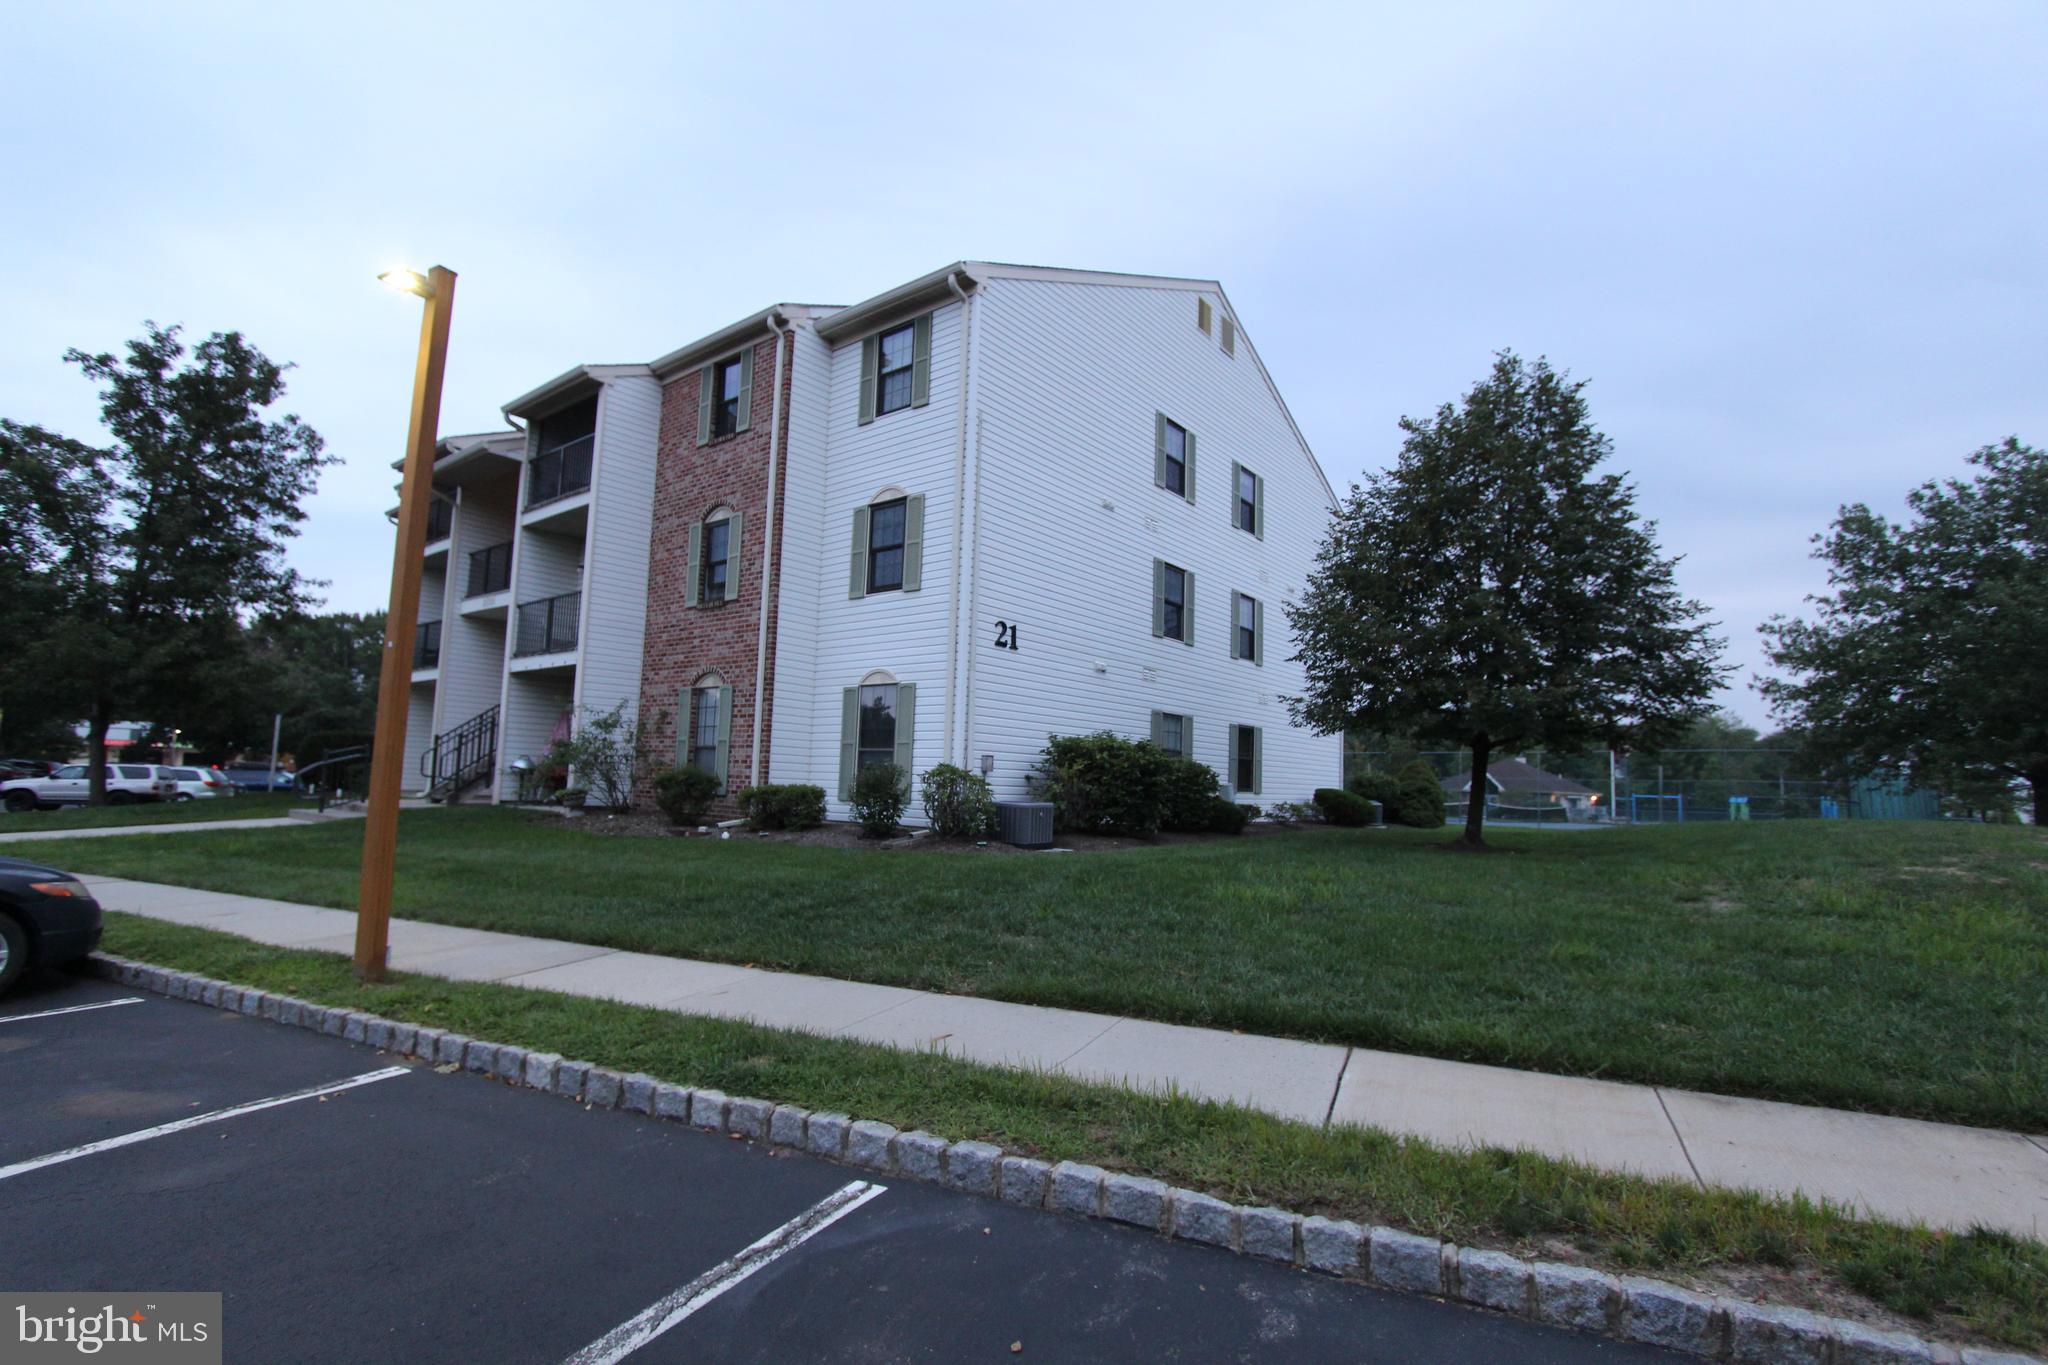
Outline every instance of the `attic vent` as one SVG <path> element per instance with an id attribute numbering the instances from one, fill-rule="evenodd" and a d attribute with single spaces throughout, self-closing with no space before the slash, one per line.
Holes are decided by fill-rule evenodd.
<path id="1" fill-rule="evenodd" d="M 1234 321 L 1226 315 L 1221 321 L 1221 348 L 1226 355 L 1234 355 L 1235 331 Z"/>
<path id="2" fill-rule="evenodd" d="M 1206 299 L 1198 299 L 1197 325 L 1199 330 L 1205 334 L 1209 334 L 1212 329 L 1212 321 L 1213 311 L 1210 302 Z"/>
<path id="3" fill-rule="evenodd" d="M 1158 670 L 1151 666 L 1144 666 L 1142 670 L 1142 681 L 1147 684 L 1157 684 L 1159 676 Z"/>

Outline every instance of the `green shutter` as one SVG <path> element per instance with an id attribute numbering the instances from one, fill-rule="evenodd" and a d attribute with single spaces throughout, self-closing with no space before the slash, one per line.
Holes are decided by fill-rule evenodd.
<path id="1" fill-rule="evenodd" d="M 860 599 L 865 595 L 869 544 L 870 508 L 864 505 L 854 509 L 851 542 L 849 599 Z"/>
<path id="2" fill-rule="evenodd" d="M 932 315 L 927 314 L 917 318 L 913 325 L 912 407 L 927 406 L 930 398 Z"/>
<path id="3" fill-rule="evenodd" d="M 1231 471 L 1227 504 L 1229 521 L 1233 529 L 1238 529 L 1239 491 L 1242 467 L 1238 461 L 1234 460 L 1231 463 Z"/>
<path id="4" fill-rule="evenodd" d="M 1184 570 L 1184 597 L 1182 617 L 1183 633 L 1181 642 L 1187 646 L 1192 646 L 1192 626 L 1195 619 L 1195 574 L 1190 570 Z"/>
<path id="5" fill-rule="evenodd" d="M 1241 727 L 1235 724 L 1227 726 L 1227 742 L 1225 768 L 1225 783 L 1233 788 L 1233 797 L 1239 788 L 1238 755 L 1238 735 Z"/>
<path id="6" fill-rule="evenodd" d="M 1263 611 L 1263 599 L 1254 599 L 1254 644 L 1253 661 L 1256 666 L 1263 666 L 1263 649 L 1265 638 Z"/>
<path id="7" fill-rule="evenodd" d="M 690 747 L 693 723 L 693 689 L 686 684 L 680 689 L 678 704 L 679 720 L 677 727 L 676 750 L 676 762 L 679 767 L 690 762 Z"/>
<path id="8" fill-rule="evenodd" d="M 1258 727 L 1253 727 L 1251 732 L 1252 736 L 1252 757 L 1251 790 L 1254 795 L 1262 792 L 1262 765 L 1263 731 Z"/>
<path id="9" fill-rule="evenodd" d="M 727 789 L 728 783 L 732 701 L 732 687 L 721 686 L 717 689 L 716 742 L 716 773 L 721 793 Z"/>
<path id="10" fill-rule="evenodd" d="M 699 522 L 694 522 L 690 525 L 687 541 L 686 586 L 685 607 L 694 607 L 701 604 L 701 576 L 703 533 L 703 525 Z"/>
<path id="11" fill-rule="evenodd" d="M 711 438 L 714 389 L 714 365 L 707 364 L 700 372 L 700 397 L 696 441 L 699 446 L 708 444 Z"/>
<path id="12" fill-rule="evenodd" d="M 1163 638 L 1165 620 L 1164 581 L 1165 563 L 1156 557 L 1153 561 L 1152 580 L 1152 633 L 1154 637 Z"/>
<path id="13" fill-rule="evenodd" d="M 1196 502 L 1196 465 L 1197 443 L 1196 433 L 1191 428 L 1185 431 L 1185 447 L 1184 497 L 1191 506 Z"/>
<path id="14" fill-rule="evenodd" d="M 924 540 L 924 494 L 913 494 L 906 497 L 904 545 L 901 590 L 906 593 L 918 591 L 921 586 L 921 565 Z"/>
<path id="15" fill-rule="evenodd" d="M 909 785 L 914 763 L 914 733 L 917 686 L 913 683 L 899 683 L 896 690 L 894 762 L 903 771 L 905 784 Z"/>
<path id="16" fill-rule="evenodd" d="M 1221 348 L 1226 355 L 1234 355 L 1235 327 L 1233 319 L 1226 315 L 1221 322 Z"/>
<path id="17" fill-rule="evenodd" d="M 728 522 L 728 552 L 726 600 L 735 600 L 740 596 L 743 563 L 742 552 L 743 512 L 735 511 L 730 514 Z"/>
<path id="18" fill-rule="evenodd" d="M 1205 334 L 1211 333 L 1212 327 L 1212 307 L 1207 299 L 1198 299 L 1198 316 L 1197 321 L 1198 329 Z"/>
<path id="19" fill-rule="evenodd" d="M 1168 420 L 1162 411 L 1155 413 L 1155 487 L 1166 488 L 1167 480 L 1166 428 Z"/>
<path id="20" fill-rule="evenodd" d="M 842 802 L 850 797 L 856 767 L 859 714 L 859 690 L 856 686 L 843 689 L 842 733 L 838 795 Z"/>
<path id="21" fill-rule="evenodd" d="M 738 433 L 749 430 L 753 377 L 754 348 L 750 345 L 740 355 L 741 373 L 738 406 L 735 429 Z"/>
<path id="22" fill-rule="evenodd" d="M 1254 481 L 1254 534 L 1257 539 L 1263 541 L 1264 517 L 1266 502 L 1264 494 L 1264 481 L 1262 475 L 1254 474 Z"/>
<path id="23" fill-rule="evenodd" d="M 1164 713 L 1153 709 L 1150 714 L 1150 742 L 1157 747 L 1164 748 Z"/>
<path id="24" fill-rule="evenodd" d="M 1238 632 L 1240 606 L 1243 595 L 1234 589 L 1230 594 L 1229 647 L 1229 656 L 1234 659 L 1241 658 Z"/>
<path id="25" fill-rule="evenodd" d="M 875 417 L 877 380 L 879 355 L 879 340 L 877 336 L 869 336 L 863 340 L 860 367 L 858 423 L 864 425 L 872 422 Z"/>
<path id="26" fill-rule="evenodd" d="M 1196 747 L 1197 739 L 1193 715 L 1182 714 L 1181 718 L 1182 730 L 1182 745 L 1181 756 L 1192 761 L 1196 758 Z"/>

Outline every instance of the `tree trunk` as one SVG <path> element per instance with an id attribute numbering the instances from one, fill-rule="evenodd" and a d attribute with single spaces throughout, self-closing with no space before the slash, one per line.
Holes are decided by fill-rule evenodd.
<path id="1" fill-rule="evenodd" d="M 1465 828 L 1459 842 L 1473 848 L 1484 847 L 1483 832 L 1484 810 L 1487 791 L 1487 772 L 1491 747 L 1490 739 L 1482 734 L 1472 741 L 1472 779 L 1469 787 Z"/>
<path id="2" fill-rule="evenodd" d="M 2036 825 L 2041 825 L 2048 816 L 2048 762 L 2029 769 L 2028 777 L 2033 803 L 2033 817 Z"/>
<path id="3" fill-rule="evenodd" d="M 105 700 L 95 700 L 90 716 L 88 734 L 88 790 L 87 805 L 92 806 L 104 806 L 106 797 L 107 737 L 110 726 L 110 712 Z"/>

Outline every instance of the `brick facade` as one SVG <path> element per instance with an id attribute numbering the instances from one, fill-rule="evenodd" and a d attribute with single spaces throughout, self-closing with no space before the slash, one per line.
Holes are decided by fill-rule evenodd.
<path id="1" fill-rule="evenodd" d="M 776 375 L 776 341 L 771 334 L 755 344 L 748 430 L 698 446 L 699 370 L 693 367 L 669 381 L 663 391 L 655 482 L 640 711 L 645 745 L 663 766 L 678 761 L 678 740 L 690 721 L 683 692 L 714 671 L 732 691 L 726 794 L 712 805 L 714 819 L 738 814 L 734 793 L 769 776 L 750 771 L 756 706 L 762 713 L 762 765 L 768 762 L 776 620 L 770 607 L 764 698 L 755 695 L 764 563 L 774 554 L 779 587 L 780 546 L 768 544 L 766 506 L 770 450 L 785 448 L 792 347 Z M 721 604 L 687 606 L 689 528 L 720 506 L 742 513 L 743 530 L 736 594 Z M 782 387 L 784 434 L 770 446 L 777 384 Z M 780 540 L 782 483 L 778 478 L 775 539 Z M 651 805 L 651 791 L 641 791 L 639 802 Z"/>

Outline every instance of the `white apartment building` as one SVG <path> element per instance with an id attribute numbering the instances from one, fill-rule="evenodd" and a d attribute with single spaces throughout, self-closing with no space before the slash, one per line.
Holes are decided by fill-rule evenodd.
<path id="1" fill-rule="evenodd" d="M 520 794 L 516 758 L 537 756 L 582 713 L 629 701 L 660 756 L 714 768 L 730 794 L 756 782 L 816 782 L 839 818 L 852 774 L 863 762 L 896 761 L 917 774 L 942 761 L 987 773 L 999 799 L 1022 799 L 1047 736 L 1105 730 L 1151 739 L 1213 766 L 1237 799 L 1268 805 L 1341 781 L 1341 740 L 1290 726 L 1282 698 L 1304 688 L 1281 606 L 1300 593 L 1328 524 L 1335 497 L 1218 283 L 962 261 L 849 307 L 779 304 L 641 366 L 580 366 L 505 405 L 518 430 L 444 440 L 434 472 L 447 532 L 429 543 L 408 765 L 441 794 L 474 776 L 495 801 Z"/>

